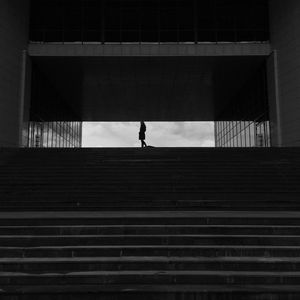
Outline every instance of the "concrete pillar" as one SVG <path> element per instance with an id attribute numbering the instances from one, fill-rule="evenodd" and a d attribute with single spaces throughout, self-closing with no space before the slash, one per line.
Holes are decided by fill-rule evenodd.
<path id="1" fill-rule="evenodd" d="M 278 99 L 273 101 L 277 102 L 277 122 L 280 121 L 280 124 L 275 124 L 281 132 L 281 145 L 287 147 L 295 147 L 300 146 L 300 0 L 270 0 L 270 20 L 271 42 L 273 48 L 277 54 L 277 61 L 274 62 L 277 64 L 277 76 L 276 81 L 278 85 L 277 89 L 278 93 Z"/>
<path id="2" fill-rule="evenodd" d="M 24 82 L 24 53 L 23 51 L 27 49 L 28 41 L 29 19 L 29 0 L 0 0 L 0 39 L 1 43 L 0 50 L 0 147 L 16 147 L 20 146 L 21 137 L 20 139 L 23 111 L 24 97 L 27 92 L 21 88 L 23 86 L 22 79 Z"/>
<path id="3" fill-rule="evenodd" d="M 271 147 L 282 147 L 282 136 L 281 127 L 282 129 L 281 120 L 281 106 L 279 93 L 278 72 L 278 60 L 277 51 L 275 50 L 269 57 L 267 60 L 267 76 L 268 94 L 270 123 L 271 133 Z"/>
<path id="4" fill-rule="evenodd" d="M 31 84 L 32 68 L 31 59 L 28 55 L 27 50 L 23 50 L 22 58 L 21 73 L 20 91 L 19 112 L 18 110 L 19 116 L 18 124 L 19 128 L 19 146 L 24 147 L 28 146 L 29 125 L 30 117 L 30 113 L 31 91 Z"/>

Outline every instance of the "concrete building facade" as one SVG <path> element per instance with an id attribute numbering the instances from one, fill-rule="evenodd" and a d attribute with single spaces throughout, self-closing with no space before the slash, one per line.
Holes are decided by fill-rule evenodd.
<path id="1" fill-rule="evenodd" d="M 39 123 L 46 131 L 48 140 L 51 127 L 51 139 L 58 141 L 60 146 L 80 146 L 78 122 L 87 121 L 138 121 L 142 119 L 150 121 L 215 121 L 217 146 L 223 147 L 270 146 L 296 147 L 300 145 L 300 85 L 299 78 L 300 66 L 299 37 L 300 3 L 296 0 L 243 1 L 200 1 L 163 1 L 93 1 L 1 0 L 0 5 L 0 36 L 2 43 L 0 49 L 0 147 L 31 146 L 36 135 L 32 131 Z M 72 128 L 65 133 L 61 128 Z"/>
<path id="2" fill-rule="evenodd" d="M 299 1 L 286 1 L 270 0 L 270 22 L 271 42 L 273 53 L 275 52 L 276 62 L 276 91 L 278 99 L 277 112 L 278 116 L 276 122 L 280 122 L 279 126 L 281 146 L 300 146 L 300 140 L 300 58 L 300 5 Z"/>
<path id="3" fill-rule="evenodd" d="M 6 146 L 17 147 L 21 144 L 21 139 L 23 122 L 28 121 L 27 116 L 23 115 L 25 106 L 24 103 L 24 88 L 22 83 L 25 79 L 24 68 L 24 52 L 28 47 L 29 21 L 29 1 L 0 1 L 0 34 L 1 38 L 0 57 L 0 129 L 0 146 Z"/>

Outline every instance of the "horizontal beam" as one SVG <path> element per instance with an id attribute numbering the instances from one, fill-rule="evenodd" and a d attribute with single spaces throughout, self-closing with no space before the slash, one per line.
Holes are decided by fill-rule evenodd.
<path id="1" fill-rule="evenodd" d="M 271 54 L 271 47 L 269 43 L 212 43 L 190 44 L 103 44 L 79 44 L 74 43 L 68 44 L 39 44 L 31 43 L 29 46 L 29 56 L 51 56 L 84 57 L 93 56 L 91 57 L 112 56 L 183 56 L 267 56 Z"/>

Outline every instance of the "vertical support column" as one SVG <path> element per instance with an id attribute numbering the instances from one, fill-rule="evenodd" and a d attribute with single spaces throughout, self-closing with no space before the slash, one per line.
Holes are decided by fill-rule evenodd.
<path id="1" fill-rule="evenodd" d="M 268 94 L 269 108 L 270 118 L 271 136 L 272 146 L 278 147 L 282 147 L 282 134 L 281 107 L 280 98 L 278 74 L 278 64 L 277 51 L 275 50 L 267 60 L 267 76 Z"/>
<path id="2" fill-rule="evenodd" d="M 105 44 L 105 22 L 106 24 L 105 19 L 105 7 L 106 5 L 105 0 L 101 0 L 101 43 L 104 44 Z"/>
<path id="3" fill-rule="evenodd" d="M 198 0 L 194 0 L 193 4 L 194 14 L 193 18 L 194 20 L 194 40 L 195 44 L 198 44 Z"/>
<path id="4" fill-rule="evenodd" d="M 276 91 L 277 101 L 277 122 L 279 121 L 278 129 L 282 132 L 280 134 L 279 144 L 286 147 L 300 147 L 300 141 L 300 80 L 299 82 L 300 74 L 300 0 L 269 0 L 270 12 L 270 29 L 271 43 L 275 51 L 274 54 L 275 82 L 277 87 Z"/>
<path id="5" fill-rule="evenodd" d="M 19 146 L 22 146 L 23 129 L 24 109 L 25 100 L 26 88 L 26 75 L 27 55 L 27 51 L 23 49 L 22 54 L 21 74 L 20 86 L 20 90 L 19 109 L 18 107 L 19 115 L 18 119 L 19 135 Z"/>
<path id="6" fill-rule="evenodd" d="M 1 43 L 0 52 L 0 147 L 16 147 L 20 146 L 20 121 L 22 112 L 20 109 L 21 105 L 20 100 L 23 95 L 26 94 L 25 90 L 20 90 L 20 75 L 22 75 L 22 82 L 26 76 L 23 72 L 25 63 L 23 59 L 23 50 L 27 48 L 28 43 L 29 15 L 29 0 L 0 0 L 0 39 Z"/>
<path id="7" fill-rule="evenodd" d="M 158 0 L 158 12 L 157 16 L 158 15 L 157 19 L 158 25 L 157 23 L 158 29 L 158 42 L 160 45 L 161 41 L 161 0 Z"/>
<path id="8" fill-rule="evenodd" d="M 18 118 L 19 136 L 19 147 L 26 146 L 26 137 L 29 133 L 28 130 L 28 126 L 30 115 L 30 109 L 31 87 L 31 71 L 32 71 L 30 58 L 28 55 L 27 50 L 23 50 L 22 53 L 21 75 L 20 86 L 20 93 L 18 113 L 19 114 Z"/>

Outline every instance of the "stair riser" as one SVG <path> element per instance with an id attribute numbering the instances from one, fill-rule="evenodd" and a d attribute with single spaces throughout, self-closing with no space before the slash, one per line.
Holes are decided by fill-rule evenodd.
<path id="1" fill-rule="evenodd" d="M 178 213 L 174 212 L 175 216 L 159 217 L 161 216 L 151 217 L 151 213 L 138 213 L 141 217 L 128 217 L 128 212 L 126 212 L 123 217 L 117 217 L 113 215 L 110 217 L 102 216 L 104 217 L 93 217 L 93 213 L 91 213 L 91 217 L 87 216 L 80 218 L 73 217 L 71 216 L 67 218 L 61 217 L 49 217 L 40 218 L 36 216 L 31 218 L 22 218 L 22 216 L 13 218 L 0 218 L 0 226 L 67 226 L 99 226 L 110 225 L 117 226 L 115 225 L 123 226 L 130 225 L 141 226 L 145 225 L 150 226 L 157 226 L 172 225 L 176 226 L 185 225 L 209 225 L 220 226 L 227 225 L 245 226 L 249 225 L 254 226 L 269 226 L 273 227 L 278 226 L 300 226 L 300 218 L 296 218 L 292 216 L 289 218 L 284 217 L 278 218 L 270 216 L 268 217 L 240 217 L 235 214 L 234 216 L 222 217 L 213 216 L 211 217 L 180 217 L 181 212 Z M 177 213 L 179 216 L 175 217 Z"/>
<path id="2" fill-rule="evenodd" d="M 271 210 L 275 212 L 284 210 L 289 211 L 293 211 L 298 210 L 298 207 L 289 206 L 283 207 L 266 207 L 262 208 L 258 207 L 240 207 L 238 206 L 233 208 L 227 207 L 210 207 L 188 206 L 184 206 L 172 207 L 168 206 L 152 207 L 145 207 L 144 209 L 141 207 L 132 207 L 128 206 L 117 209 L 114 207 L 98 207 L 72 206 L 62 206 L 58 207 L 43 207 L 45 208 L 37 207 L 25 207 L 27 208 L 19 207 L 7 207 L 0 209 L 1 211 L 6 212 L 10 212 L 14 209 L 20 212 L 42 212 L 46 210 L 50 212 L 58 212 L 69 211 L 67 212 L 81 211 L 92 212 L 97 211 L 101 212 L 122 211 L 137 211 L 135 212 L 144 211 L 152 212 L 155 211 L 162 212 L 167 211 L 171 211 L 178 212 L 176 211 L 196 210 L 205 212 L 206 211 L 214 211 L 218 212 L 221 208 L 224 211 L 241 211 L 245 212 L 250 210 L 260 212 L 266 212 Z"/>
<path id="3" fill-rule="evenodd" d="M 5 290 L 6 286 L 19 285 L 65 285 L 69 284 L 76 285 L 85 284 L 96 285 L 103 284 L 107 285 L 116 284 L 144 284 L 149 285 L 154 284 L 158 285 L 171 284 L 192 284 L 203 285 L 207 284 L 214 285 L 265 285 L 275 285 L 279 286 L 290 285 L 300 285 L 300 277 L 294 276 L 285 276 L 283 273 L 282 276 L 270 276 L 260 275 L 262 276 L 240 275 L 236 276 L 232 275 L 227 275 L 221 276 L 205 274 L 201 275 L 193 275 L 189 274 L 183 275 L 168 275 L 158 272 L 155 274 L 150 275 L 136 274 L 130 275 L 126 274 L 110 275 L 108 272 L 105 276 L 87 275 L 70 275 L 66 274 L 62 276 L 53 275 L 52 274 L 41 276 L 39 274 L 22 276 L 19 275 L 11 276 L 7 274 L 5 277 L 0 277 L 0 282 L 1 288 Z"/>
<path id="4" fill-rule="evenodd" d="M 260 262 L 245 262 L 247 263 L 240 262 L 202 263 L 192 262 L 188 263 L 182 262 L 168 262 L 164 263 L 152 261 L 153 262 L 131 262 L 129 263 L 125 261 L 114 263 L 106 262 L 96 263 L 98 262 L 84 263 L 77 262 L 75 263 L 66 263 L 68 262 L 60 263 L 26 263 L 22 262 L 18 263 L 0 263 L 0 268 L 1 272 L 17 272 L 34 274 L 47 273 L 55 273 L 59 272 L 63 273 L 74 272 L 109 271 L 146 271 L 150 270 L 169 271 L 175 270 L 178 271 L 204 271 L 208 270 L 213 271 L 253 271 L 276 272 L 294 272 L 300 270 L 300 263 L 284 263 L 272 262 L 268 263 Z"/>
<path id="5" fill-rule="evenodd" d="M 63 288 L 53 287 L 51 291 L 48 288 L 46 293 L 44 287 L 39 288 L 34 286 L 29 288 L 19 289 L 21 291 L 17 294 L 13 292 L 11 296 L 2 296 L 1 300 L 79 300 L 138 300 L 142 299 L 145 300 L 196 300 L 300 300 L 300 292 L 277 292 L 265 291 L 257 292 L 253 291 L 243 292 L 215 292 L 212 286 L 211 291 L 195 292 L 179 292 L 165 291 L 164 293 L 147 291 L 141 293 L 129 290 L 117 293 L 114 291 L 107 292 L 103 291 L 101 292 L 98 290 L 105 289 L 104 287 L 84 288 L 83 286 L 84 293 L 78 288 L 70 287 L 66 289 L 69 292 L 60 292 Z M 25 296 L 23 290 L 27 291 L 29 290 L 40 291 Z"/>
<path id="6" fill-rule="evenodd" d="M 209 237 L 189 236 L 165 236 L 161 237 L 157 236 L 109 236 L 96 237 L 90 236 L 85 237 L 81 236 L 77 237 L 69 236 L 51 237 L 53 236 L 37 237 L 2 237 L 0 239 L 0 245 L 2 246 L 16 247 L 51 246 L 55 245 L 60 246 L 93 245 L 163 245 L 237 245 L 284 246 L 300 246 L 300 236 L 290 237 L 283 236 L 279 237 L 271 236 L 266 237 L 264 236 L 260 237 L 254 236 L 250 237 L 244 236 L 213 236 Z"/>
<path id="7" fill-rule="evenodd" d="M 163 249 L 153 247 L 145 248 L 140 247 L 127 248 L 125 247 L 113 248 L 109 246 L 105 249 L 95 249 L 95 247 L 80 249 L 77 247 L 66 249 L 60 248 L 58 247 L 54 249 L 47 249 L 39 247 L 35 249 L 28 248 L 10 249 L 0 249 L 0 258 L 32 258 L 37 257 L 52 258 L 64 257 L 68 258 L 75 257 L 133 257 L 145 256 L 150 257 L 155 257 L 159 256 L 164 257 L 200 257 L 262 257 L 300 257 L 300 247 L 295 249 L 291 248 L 283 249 L 244 249 L 240 250 L 237 246 L 229 249 L 216 249 L 212 246 L 205 249 L 179 249 L 168 249 L 167 247 Z"/>
<path id="8" fill-rule="evenodd" d="M 171 226 L 170 228 L 160 227 L 155 228 L 153 224 L 153 227 L 144 228 L 142 227 L 101 227 L 85 228 L 84 226 L 72 228 L 63 227 L 55 228 L 52 227 L 46 228 L 31 227 L 27 228 L 15 228 L 11 227 L 7 228 L 0 227 L 0 237 L 3 235 L 16 235 L 16 237 L 20 235 L 51 235 L 55 236 L 64 235 L 181 235 L 196 234 L 235 235 L 284 235 L 300 235 L 300 227 L 283 227 L 279 228 L 271 227 L 267 228 L 263 227 L 241 228 L 237 226 L 233 226 L 229 228 L 219 227 L 215 228 L 205 226 L 201 228 L 193 227 L 185 227 L 187 228 Z"/>

